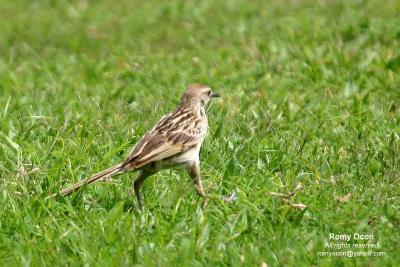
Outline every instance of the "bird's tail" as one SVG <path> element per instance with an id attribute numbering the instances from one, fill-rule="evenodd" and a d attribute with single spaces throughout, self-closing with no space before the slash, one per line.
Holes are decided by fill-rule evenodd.
<path id="1" fill-rule="evenodd" d="M 61 190 L 60 193 L 61 195 L 65 196 L 70 194 L 77 190 L 83 186 L 94 182 L 111 176 L 123 171 L 123 168 L 121 163 L 97 173 L 90 177 L 86 179 L 82 180 L 75 184 Z"/>

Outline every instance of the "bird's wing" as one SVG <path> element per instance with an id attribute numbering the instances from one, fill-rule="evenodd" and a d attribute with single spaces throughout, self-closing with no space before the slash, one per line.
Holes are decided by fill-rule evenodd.
<path id="1" fill-rule="evenodd" d="M 155 127 L 151 130 L 139 141 L 123 164 L 123 166 L 129 165 L 134 168 L 139 168 L 151 162 L 158 161 L 186 151 L 195 146 L 204 139 L 207 129 L 207 122 L 189 111 L 184 112 L 178 110 L 171 113 L 162 118 Z"/>

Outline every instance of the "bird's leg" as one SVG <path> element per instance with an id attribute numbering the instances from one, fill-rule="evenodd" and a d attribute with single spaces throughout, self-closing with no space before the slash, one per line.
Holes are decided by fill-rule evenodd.
<path id="1" fill-rule="evenodd" d="M 190 164 L 189 164 L 187 169 L 189 174 L 192 179 L 193 180 L 196 191 L 201 197 L 206 197 L 212 199 L 221 199 L 226 202 L 230 203 L 236 200 L 236 193 L 234 192 L 230 194 L 232 195 L 226 196 L 221 196 L 210 194 L 206 194 L 204 191 L 200 177 L 200 165 L 199 161 L 195 161 Z"/>
<path id="2" fill-rule="evenodd" d="M 188 165 L 188 172 L 194 184 L 196 191 L 201 197 L 205 197 L 206 195 L 202 186 L 202 183 L 200 177 L 200 166 L 199 161 L 195 161 Z"/>
<path id="3" fill-rule="evenodd" d="M 142 185 L 146 178 L 147 178 L 152 174 L 146 171 L 142 170 L 141 170 L 139 175 L 136 179 L 134 183 L 134 190 L 137 197 L 139 209 L 142 210 L 143 206 L 141 192 L 140 194 L 140 189 Z"/>

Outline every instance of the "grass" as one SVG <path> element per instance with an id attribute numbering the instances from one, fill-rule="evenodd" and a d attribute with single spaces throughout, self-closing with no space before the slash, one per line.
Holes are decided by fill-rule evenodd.
<path id="1" fill-rule="evenodd" d="M 0 1 L 0 261 L 1 266 L 171 266 L 259 266 L 263 263 L 274 266 L 394 266 L 400 262 L 400 189 L 399 185 L 400 169 L 400 74 L 400 5 L 398 1 L 155 1 Z M 70 197 L 47 197 L 61 188 L 124 159 L 131 147 L 162 115 L 175 107 L 184 88 L 191 82 L 204 82 L 224 95 L 209 108 L 210 130 L 201 153 L 203 182 L 209 193 L 226 194 L 236 189 L 239 198 L 232 206 L 212 200 L 206 203 L 197 196 L 186 174 L 180 170 L 162 172 L 146 181 L 143 191 L 146 208 L 142 214 L 137 211 L 135 198 L 130 192 L 134 174 L 124 174 L 112 182 L 93 185 Z M 325 257 L 316 255 L 321 251 L 347 251 L 347 249 L 326 249 L 330 234 L 372 234 L 381 247 L 370 251 L 385 251 L 382 257 Z M 300 183 L 302 188 L 288 198 L 289 203 L 271 193 L 291 194 Z M 307 205 L 305 209 L 291 207 L 290 203 Z M 366 243 L 353 240 L 349 243 Z"/>

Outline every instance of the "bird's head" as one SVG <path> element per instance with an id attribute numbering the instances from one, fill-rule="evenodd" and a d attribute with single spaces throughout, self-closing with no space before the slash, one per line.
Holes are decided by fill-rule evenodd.
<path id="1" fill-rule="evenodd" d="M 187 89 L 183 95 L 181 101 L 182 104 L 199 104 L 202 106 L 206 106 L 212 98 L 221 96 L 217 93 L 212 91 L 212 90 L 209 86 L 201 84 L 191 84 Z"/>

